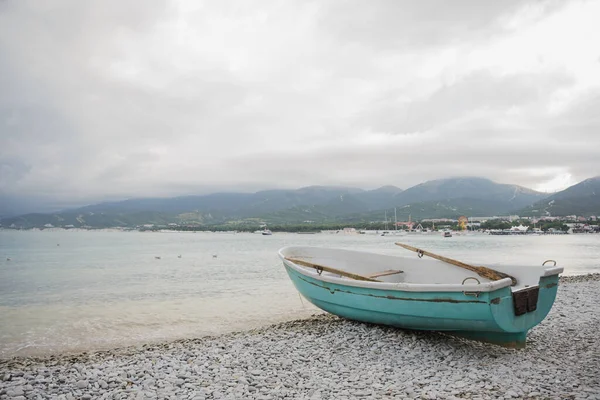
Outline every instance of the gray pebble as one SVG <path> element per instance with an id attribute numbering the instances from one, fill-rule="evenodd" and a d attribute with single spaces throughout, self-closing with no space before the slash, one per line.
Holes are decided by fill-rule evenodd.
<path id="1" fill-rule="evenodd" d="M 86 380 L 78 380 L 76 384 L 77 388 L 82 389 L 84 389 L 88 387 L 88 381 Z"/>
<path id="2" fill-rule="evenodd" d="M 493 399 L 538 398 L 551 399 L 574 398 L 595 398 L 600 391 L 600 381 L 597 374 L 597 353 L 600 343 L 596 330 L 600 323 L 600 293 L 598 279 L 561 279 L 557 300 L 547 319 L 529 333 L 527 349 L 508 349 L 432 332 L 412 332 L 354 322 L 324 314 L 300 321 L 293 321 L 266 328 L 220 336 L 108 351 L 93 356 L 57 356 L 43 360 L 24 359 L 0 360 L 0 397 L 4 399 L 48 397 L 60 400 L 89 399 L 162 398 L 201 399 L 273 398 L 326 399 L 351 398 Z"/>

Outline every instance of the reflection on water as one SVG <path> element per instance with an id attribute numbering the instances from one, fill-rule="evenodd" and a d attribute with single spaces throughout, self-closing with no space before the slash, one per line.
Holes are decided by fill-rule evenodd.
<path id="1" fill-rule="evenodd" d="M 106 348 L 155 341 L 215 334 L 254 327 L 313 314 L 318 311 L 306 301 L 302 301 L 284 271 L 277 256 L 277 249 L 287 245 L 310 245 L 355 248 L 392 254 L 415 255 L 394 245 L 394 241 L 401 241 L 447 256 L 480 265 L 491 265 L 505 263 L 530 265 L 554 258 L 565 270 L 565 275 L 600 271 L 600 235 L 530 236 L 503 236 L 469 235 L 444 238 L 438 234 L 397 236 L 327 234 L 305 235 L 275 233 L 271 236 L 251 234 L 168 233 L 47 231 L 40 232 L 0 231 L 0 357 Z"/>

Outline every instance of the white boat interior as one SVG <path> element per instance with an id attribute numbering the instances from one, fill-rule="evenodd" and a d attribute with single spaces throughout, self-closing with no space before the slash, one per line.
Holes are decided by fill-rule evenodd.
<path id="1" fill-rule="evenodd" d="M 291 246 L 280 249 L 279 256 L 286 265 L 300 273 L 322 281 L 360 287 L 376 288 L 390 290 L 419 291 L 472 291 L 485 292 L 511 286 L 512 282 L 510 278 L 491 280 L 477 274 L 476 272 L 425 256 L 420 259 L 416 253 L 410 256 L 394 256 L 354 250 L 301 246 Z M 493 265 L 489 264 L 484 266 L 509 275 L 517 279 L 517 284 L 512 287 L 512 291 L 538 285 L 540 277 L 555 275 L 563 271 L 562 267 L 550 264 L 543 265 L 541 260 L 539 265 Z M 300 260 L 305 262 L 371 278 L 379 282 L 375 282 L 353 279 L 339 274 L 304 265 L 292 260 Z"/>

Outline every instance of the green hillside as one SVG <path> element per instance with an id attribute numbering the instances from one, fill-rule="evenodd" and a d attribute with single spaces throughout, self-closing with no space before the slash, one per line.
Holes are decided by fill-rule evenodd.
<path id="1" fill-rule="evenodd" d="M 49 226 L 60 227 L 90 227 L 94 228 L 127 227 L 133 228 L 145 225 L 165 226 L 171 224 L 210 228 L 212 226 L 256 226 L 263 222 L 271 225 L 304 224 L 368 223 L 385 220 L 386 211 L 388 222 L 393 220 L 395 207 L 398 221 L 419 220 L 430 218 L 456 218 L 460 216 L 493 216 L 513 214 L 524 215 L 585 215 L 600 214 L 600 209 L 597 195 L 600 191 L 598 178 L 590 179 L 543 200 L 544 194 L 514 185 L 499 184 L 483 178 L 469 178 L 461 177 L 426 182 L 403 191 L 395 186 L 386 186 L 373 190 L 331 186 L 311 186 L 294 190 L 271 190 L 252 193 L 219 193 L 202 196 L 189 196 L 170 198 L 131 199 L 119 202 L 102 203 L 51 214 L 34 213 L 0 220 L 1 227 L 29 228 Z"/>
<path id="2" fill-rule="evenodd" d="M 535 203 L 518 211 L 519 215 L 526 216 L 563 216 L 570 215 L 587 216 L 600 216 L 600 176 L 585 180 L 562 191 L 554 194 L 543 200 Z"/>

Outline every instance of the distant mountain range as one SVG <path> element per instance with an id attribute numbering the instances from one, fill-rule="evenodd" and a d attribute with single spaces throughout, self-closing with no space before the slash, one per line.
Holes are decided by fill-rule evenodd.
<path id="1" fill-rule="evenodd" d="M 600 176 L 587 179 L 560 192 L 556 193 L 522 209 L 519 215 L 528 216 L 549 215 L 553 216 L 576 215 L 583 216 L 600 215 Z"/>
<path id="2" fill-rule="evenodd" d="M 272 224 L 294 224 L 310 221 L 318 223 L 335 222 L 383 221 L 385 213 L 391 221 L 395 207 L 398 220 L 452 217 L 465 216 L 488 216 L 514 214 L 523 215 L 581 215 L 600 214 L 600 177 L 589 179 L 561 192 L 549 195 L 515 185 L 499 184 L 485 178 L 463 177 L 429 181 L 404 190 L 394 186 L 386 186 L 373 190 L 366 190 L 348 187 L 312 186 L 294 190 L 271 190 L 252 193 L 218 193 L 201 196 L 189 196 L 169 198 L 146 198 L 102 203 L 50 214 L 28 214 L 0 220 L 0 226 L 25 228 L 42 227 L 49 224 L 55 226 L 107 228 L 106 227 L 132 227 L 148 224 L 163 225 L 170 224 L 190 224 L 207 226 L 221 224 L 241 224 L 256 225 L 262 222 Z"/>
<path id="3" fill-rule="evenodd" d="M 524 207 L 547 196 L 547 194 L 542 193 L 516 185 L 504 184 L 498 184 L 486 178 L 453 178 L 428 181 L 410 188 L 396 195 L 396 205 L 405 205 L 426 202 L 442 202 L 455 200 L 449 203 L 463 203 L 468 208 L 471 201 L 475 200 L 480 208 L 484 203 L 489 202 L 489 208 L 495 211 L 495 214 L 504 213 Z"/>

